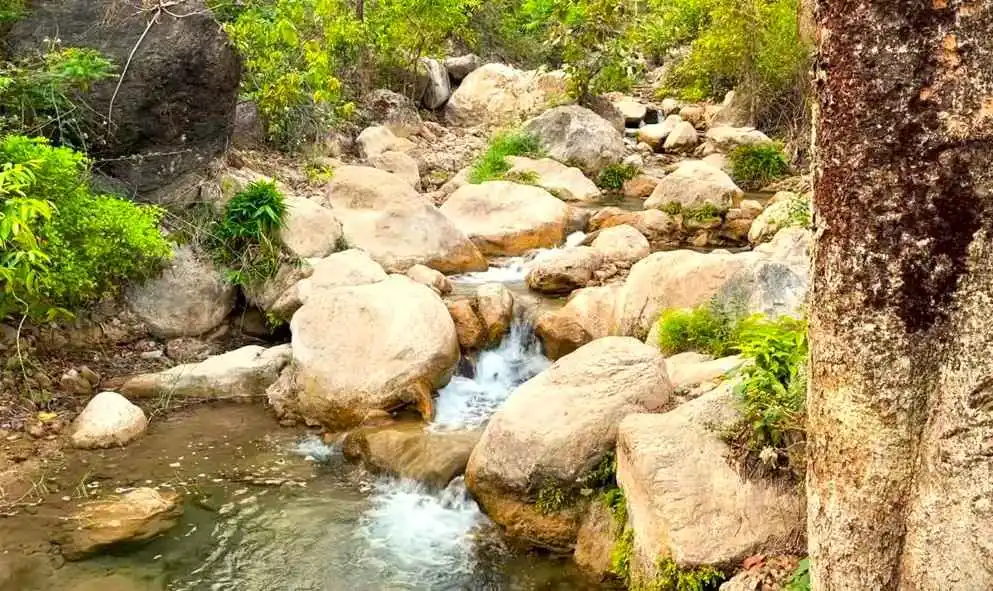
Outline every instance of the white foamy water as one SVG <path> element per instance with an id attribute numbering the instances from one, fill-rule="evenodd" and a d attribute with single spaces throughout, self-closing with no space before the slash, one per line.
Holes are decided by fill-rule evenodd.
<path id="1" fill-rule="evenodd" d="M 440 493 L 429 491 L 424 485 L 408 480 L 382 480 L 377 483 L 371 500 L 372 506 L 361 518 L 358 533 L 367 549 L 360 559 L 363 567 L 378 569 L 390 581 L 405 588 L 426 589 L 443 589 L 466 588 L 460 582 L 471 580 L 476 566 L 475 548 L 470 539 L 477 527 L 485 522 L 485 518 L 466 490 L 462 478 L 458 478 Z"/>
<path id="2" fill-rule="evenodd" d="M 575 232 L 567 237 L 564 245 L 558 248 L 536 250 L 522 256 L 505 259 L 501 265 L 491 267 L 485 271 L 468 273 L 451 277 L 453 282 L 466 284 L 507 283 L 519 283 L 524 281 L 532 265 L 536 262 L 548 258 L 563 249 L 573 248 L 581 244 L 586 237 L 584 232 Z"/>
<path id="3" fill-rule="evenodd" d="M 328 462 L 341 452 L 337 446 L 326 444 L 321 438 L 312 435 L 300 440 L 292 450 L 295 454 L 303 457 L 309 461 L 324 463 Z"/>
<path id="4" fill-rule="evenodd" d="M 507 398 L 513 389 L 549 366 L 550 362 L 541 352 L 540 345 L 530 325 L 520 317 L 514 319 L 510 332 L 497 349 L 480 352 L 474 378 L 457 376 L 440 392 L 436 404 L 436 416 L 430 428 L 437 430 L 452 430 L 477 428 L 482 426 Z"/>

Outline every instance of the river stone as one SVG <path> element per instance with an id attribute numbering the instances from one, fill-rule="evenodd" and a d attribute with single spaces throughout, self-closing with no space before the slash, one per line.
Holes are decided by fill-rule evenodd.
<path id="1" fill-rule="evenodd" d="M 455 56 L 446 58 L 443 63 L 449 74 L 452 80 L 457 82 L 462 80 L 472 72 L 479 68 L 482 64 L 482 59 L 473 53 L 461 56 Z"/>
<path id="2" fill-rule="evenodd" d="M 741 356 L 736 355 L 717 359 L 705 358 L 693 361 L 678 355 L 667 359 L 667 368 L 673 388 L 689 390 L 705 383 L 721 380 L 734 370 L 742 366 L 745 361 Z"/>
<path id="3" fill-rule="evenodd" d="M 418 133 L 424 125 L 412 100 L 403 95 L 386 89 L 377 89 L 366 94 L 362 100 L 362 104 L 370 119 L 378 123 L 400 138 L 407 138 Z"/>
<path id="4" fill-rule="evenodd" d="M 398 176 L 374 168 L 351 166 L 336 169 L 334 177 L 327 187 L 326 198 L 344 227 L 345 238 L 349 245 L 364 250 L 388 271 L 402 273 L 417 263 L 445 273 L 458 273 L 488 269 L 486 260 L 477 248 L 449 218 Z"/>
<path id="5" fill-rule="evenodd" d="M 683 153 L 690 152 L 698 145 L 699 141 L 698 135 L 695 127 L 689 123 L 684 121 L 677 124 L 667 136 L 662 148 L 667 152 L 674 152 Z"/>
<path id="6" fill-rule="evenodd" d="M 385 126 L 372 126 L 363 130 L 356 138 L 356 142 L 360 156 L 365 159 L 369 159 L 389 151 L 405 152 L 413 148 L 414 144 L 408 139 L 398 137 Z"/>
<path id="7" fill-rule="evenodd" d="M 246 399 L 264 396 L 266 389 L 278 378 L 280 371 L 290 362 L 291 350 L 289 345 L 281 345 L 269 348 L 252 345 L 209 358 L 201 363 L 180 365 L 158 373 L 144 374 L 130 378 L 121 388 L 123 394 L 134 397 L 163 397 L 217 400 L 222 399 Z"/>
<path id="8" fill-rule="evenodd" d="M 437 60 L 432 58 L 421 58 L 422 70 L 427 78 L 427 84 L 424 95 L 421 100 L 425 108 L 433 110 L 440 108 L 447 102 L 451 95 L 452 91 L 448 72 L 443 64 Z"/>
<path id="9" fill-rule="evenodd" d="M 511 180 L 517 175 L 537 175 L 534 184 L 545 189 L 553 195 L 566 202 L 596 202 L 601 196 L 601 190 L 577 168 L 564 165 L 557 161 L 550 158 L 534 159 L 516 156 L 508 156 L 505 161 L 513 167 L 504 175 Z"/>
<path id="10" fill-rule="evenodd" d="M 548 312 L 540 316 L 535 326 L 535 334 L 541 341 L 544 354 L 551 360 L 555 361 L 570 354 L 593 340 L 589 332 L 575 319 L 566 314 Z"/>
<path id="11" fill-rule="evenodd" d="M 593 249 L 600 253 L 605 260 L 627 267 L 646 257 L 650 254 L 650 244 L 643 234 L 632 226 L 625 224 L 602 229 L 592 243 Z"/>
<path id="12" fill-rule="evenodd" d="M 581 169 L 588 174 L 595 174 L 608 165 L 618 163 L 625 157 L 625 148 L 622 135 L 607 121 L 592 111 L 576 105 L 569 105 L 551 109 L 525 124 L 523 131 L 538 137 L 547 150 L 550 157 Z"/>
<path id="13" fill-rule="evenodd" d="M 143 410 L 115 392 L 101 392 L 91 399 L 72 424 L 71 441 L 73 447 L 80 449 L 94 449 L 124 446 L 141 436 L 145 431 L 148 422 Z"/>
<path id="14" fill-rule="evenodd" d="M 519 256 L 533 249 L 554 247 L 564 242 L 569 216 L 569 209 L 563 202 L 541 188 L 504 181 L 492 181 L 479 184 L 472 184 L 461 187 L 441 206 L 441 212 L 454 222 L 486 256 Z"/>
<path id="15" fill-rule="evenodd" d="M 594 280 L 594 274 L 604 262 L 604 255 L 599 251 L 586 245 L 551 252 L 534 261 L 526 278 L 529 288 L 540 293 L 562 295 L 587 286 Z"/>
<path id="16" fill-rule="evenodd" d="M 761 213 L 756 217 L 749 230 L 748 235 L 749 242 L 754 245 L 769 241 L 782 229 L 789 225 L 791 212 L 794 208 L 801 208 L 806 197 L 802 197 L 792 192 L 783 191 L 775 194 Z"/>
<path id="17" fill-rule="evenodd" d="M 440 295 L 446 295 L 452 291 L 453 286 L 450 280 L 441 273 L 433 269 L 420 265 L 416 265 L 407 270 L 406 275 L 415 281 L 431 288 Z"/>
<path id="18" fill-rule="evenodd" d="M 254 284 L 242 286 L 242 290 L 248 303 L 279 318 L 288 320 L 301 304 L 299 293 L 299 285 L 313 273 L 313 267 L 309 263 L 299 264 L 282 263 L 275 276 Z"/>
<path id="19" fill-rule="evenodd" d="M 639 231 L 648 241 L 652 252 L 663 250 L 679 245 L 681 228 L 677 220 L 667 213 L 654 209 L 649 209 L 641 211 L 628 212 L 615 208 L 605 208 L 590 219 L 590 232 L 621 225 L 629 225 Z"/>
<path id="20" fill-rule="evenodd" d="M 618 297 L 618 313 L 615 333 L 644 339 L 653 324 L 666 308 L 691 308 L 706 303 L 723 288 L 736 273 L 750 265 L 754 257 L 752 253 L 732 254 L 720 251 L 705 254 L 693 251 L 681 250 L 654 253 L 634 265 Z"/>
<path id="21" fill-rule="evenodd" d="M 617 439 L 617 480 L 624 493 L 633 535 L 632 576 L 653 577 L 658 559 L 670 556 L 681 569 L 702 566 L 735 567 L 748 556 L 789 554 L 803 537 L 805 504 L 795 488 L 759 479 L 746 479 L 727 459 L 734 453 L 721 438 L 721 431 L 740 420 L 733 394 L 734 384 L 730 382 L 665 414 L 632 414 L 621 421 Z"/>
<path id="22" fill-rule="evenodd" d="M 689 160 L 682 163 L 670 174 L 661 179 L 655 190 L 644 204 L 645 209 L 659 209 L 671 203 L 677 203 L 684 210 L 698 209 L 706 205 L 712 206 L 722 213 L 730 209 L 734 201 L 742 197 L 743 193 L 729 176 L 721 170 L 701 161 Z"/>
<path id="23" fill-rule="evenodd" d="M 280 230 L 280 239 L 289 252 L 298 258 L 324 257 L 334 252 L 344 241 L 342 225 L 330 210 L 311 200 L 293 195 L 285 196 L 286 213 L 283 226 Z"/>
<path id="24" fill-rule="evenodd" d="M 435 432 L 427 430 L 420 424 L 401 423 L 377 427 L 362 427 L 349 433 L 343 441 L 343 453 L 347 458 L 362 461 L 366 467 L 374 471 L 427 484 L 438 489 L 444 489 L 452 479 L 463 474 L 471 452 L 481 436 L 480 432 Z"/>
<path id="25" fill-rule="evenodd" d="M 631 199 L 639 199 L 643 200 L 648 198 L 658 184 L 659 180 L 657 177 L 651 176 L 644 174 L 639 174 L 623 183 L 622 191 L 624 196 Z"/>
<path id="26" fill-rule="evenodd" d="M 681 118 L 698 128 L 702 128 L 706 125 L 707 117 L 707 113 L 706 106 L 693 104 L 695 105 L 685 105 L 680 108 L 678 113 Z"/>
<path id="27" fill-rule="evenodd" d="M 683 119 L 677 115 L 670 115 L 665 120 L 660 123 L 646 125 L 638 129 L 636 138 L 639 142 L 643 142 L 656 151 L 660 150 L 668 137 L 676 127 L 683 123 Z"/>
<path id="28" fill-rule="evenodd" d="M 55 538 L 64 557 L 69 560 L 79 560 L 112 546 L 123 543 L 146 541 L 167 531 L 176 525 L 183 511 L 178 493 L 162 493 L 150 488 L 139 488 L 111 499 L 82 504 L 67 520 L 63 529 Z"/>
<path id="29" fill-rule="evenodd" d="M 390 411 L 411 404 L 427 419 L 433 415 L 433 392 L 450 379 L 460 354 L 455 326 L 442 300 L 431 289 L 404 276 L 392 275 L 382 282 L 335 288 L 310 294 L 291 322 L 293 354 L 301 415 L 332 429 L 346 428 L 360 424 L 371 411 Z"/>
<path id="30" fill-rule="evenodd" d="M 445 109 L 445 116 L 451 124 L 464 127 L 500 125 L 514 123 L 546 108 L 552 103 L 568 97 L 568 83 L 564 72 L 521 71 L 503 64 L 491 63 L 482 66 L 468 74 L 449 99 Z"/>
<path id="31" fill-rule="evenodd" d="M 624 523 L 619 523 L 607 504 L 599 498 L 590 503 L 582 518 L 578 533 L 573 560 L 583 572 L 599 581 L 610 581 L 615 575 L 613 561 L 614 550 L 623 533 Z"/>
<path id="32" fill-rule="evenodd" d="M 488 424 L 469 461 L 465 479 L 469 489 L 489 516 L 514 536 L 554 549 L 571 549 L 576 539 L 582 507 L 577 503 L 550 514 L 542 514 L 535 506 L 540 491 L 555 488 L 567 496 L 577 492 L 578 484 L 594 470 L 614 448 L 618 423 L 630 413 L 662 411 L 669 402 L 672 391 L 666 373 L 664 358 L 658 351 L 632 338 L 608 337 L 593 342 L 559 360 L 551 367 L 514 390 Z"/>
<path id="33" fill-rule="evenodd" d="M 719 151 L 727 153 L 740 146 L 766 144 L 771 143 L 771 139 L 765 134 L 752 127 L 744 127 L 717 126 L 709 129 L 705 135 L 706 141 Z"/>
<path id="34" fill-rule="evenodd" d="M 498 345 L 504 337 L 510 330 L 514 315 L 514 299 L 512 293 L 505 285 L 498 283 L 480 285 L 476 291 L 476 309 L 483 324 L 485 339 L 484 346 L 491 347 Z"/>
<path id="35" fill-rule="evenodd" d="M 395 174 L 406 182 L 412 187 L 416 189 L 420 187 L 420 174 L 417 161 L 412 157 L 402 152 L 392 151 L 387 151 L 367 159 L 370 165 L 378 169 Z"/>
<path id="36" fill-rule="evenodd" d="M 474 309 L 470 300 L 463 299 L 445 302 L 454 323 L 460 347 L 464 350 L 476 350 L 482 348 L 486 339 L 485 326 Z"/>
<path id="37" fill-rule="evenodd" d="M 648 108 L 643 104 L 632 98 L 628 97 L 624 97 L 612 103 L 619 110 L 625 121 L 625 126 L 630 127 L 637 128 L 645 118 L 648 112 Z"/>
<path id="38" fill-rule="evenodd" d="M 185 336 L 198 336 L 219 326 L 235 306 L 236 289 L 205 256 L 195 254 L 189 245 L 183 245 L 175 249 L 173 258 L 165 270 L 157 277 L 129 287 L 125 293 L 125 300 L 128 306 L 156 337 L 171 338 Z"/>

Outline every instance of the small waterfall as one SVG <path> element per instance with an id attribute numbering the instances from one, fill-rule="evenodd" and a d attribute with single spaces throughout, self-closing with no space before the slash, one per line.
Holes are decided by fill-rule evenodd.
<path id="1" fill-rule="evenodd" d="M 586 234 L 582 232 L 574 232 L 567 237 L 564 245 L 558 248 L 536 250 L 522 256 L 507 258 L 500 265 L 491 267 L 485 271 L 468 273 L 451 277 L 452 281 L 459 284 L 472 285 L 490 283 L 500 283 L 511 284 L 524 282 L 533 263 L 552 256 L 561 249 L 573 248 L 580 245 L 586 239 Z"/>
<path id="2" fill-rule="evenodd" d="M 437 430 L 473 429 L 481 427 L 506 399 L 514 388 L 536 375 L 551 363 L 541 352 L 541 348 L 530 324 L 520 311 L 515 317 L 510 331 L 498 348 L 481 352 L 476 365 L 474 377 L 457 376 L 444 388 L 440 391 L 436 405 L 436 416 L 430 428 Z"/>
<path id="3" fill-rule="evenodd" d="M 409 480 L 383 479 L 376 483 L 371 499 L 372 507 L 363 514 L 359 533 L 367 550 L 364 558 L 400 587 L 412 589 L 471 589 L 478 574 L 477 547 L 473 536 L 487 520 L 467 492 L 463 479 L 459 477 L 441 491 L 432 491 L 423 485 Z M 509 331 L 498 348 L 480 353 L 473 378 L 458 376 L 438 394 L 436 417 L 429 428 L 436 430 L 481 429 L 514 389 L 547 367 L 551 362 L 542 355 L 540 344 L 524 314 L 519 311 Z"/>

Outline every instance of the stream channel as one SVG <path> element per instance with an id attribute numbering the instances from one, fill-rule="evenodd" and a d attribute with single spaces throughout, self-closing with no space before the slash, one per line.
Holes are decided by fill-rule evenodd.
<path id="1" fill-rule="evenodd" d="M 591 590 L 605 588 L 584 578 L 567 558 L 550 556 L 515 546 L 481 513 L 459 477 L 443 490 L 431 490 L 415 482 L 372 475 L 344 460 L 339 449 L 303 429 L 280 428 L 261 405 L 216 403 L 153 418 L 147 435 L 127 448 L 94 452 L 67 451 L 64 465 L 49 479 L 51 500 L 21 515 L 0 520 L 0 540 L 24 553 L 20 587 L 26 591 L 182 591 Z M 47 540 L 73 503 L 135 486 L 151 486 L 184 492 L 185 512 L 179 525 L 153 542 L 73 563 L 52 560 Z M 457 376 L 439 393 L 432 430 L 481 428 L 514 388 L 550 365 L 521 313 L 499 347 L 479 354 L 473 376 Z M 526 262 L 512 259 L 486 272 L 456 278 L 456 293 L 486 282 L 501 281 L 521 296 Z"/>

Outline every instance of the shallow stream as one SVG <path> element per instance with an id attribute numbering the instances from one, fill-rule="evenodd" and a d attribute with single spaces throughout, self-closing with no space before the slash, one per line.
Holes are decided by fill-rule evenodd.
<path id="1" fill-rule="evenodd" d="M 69 453 L 62 468 L 48 478 L 48 502 L 14 517 L 0 520 L 0 540 L 5 540 L 0 569 L 20 569 L 15 588 L 24 591 L 66 590 L 71 591 L 165 591 L 581 590 L 602 588 L 582 577 L 569 560 L 514 547 L 482 514 L 459 478 L 442 491 L 432 491 L 418 483 L 370 475 L 343 460 L 338 450 L 304 430 L 279 428 L 265 409 L 255 405 L 215 405 L 188 409 L 154 421 L 145 437 L 123 450 Z M 47 540 L 71 506 L 83 500 L 132 486 L 156 486 L 185 492 L 185 512 L 180 524 L 169 533 L 145 545 L 75 563 L 53 562 Z M 432 430 L 481 428 L 514 387 L 541 371 L 548 363 L 525 320 L 518 320 L 499 348 L 479 354 L 473 376 L 457 376 L 440 394 Z"/>

